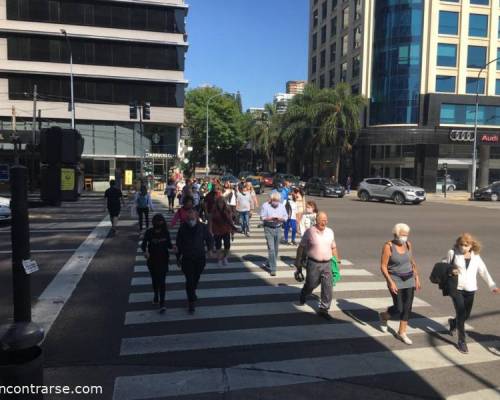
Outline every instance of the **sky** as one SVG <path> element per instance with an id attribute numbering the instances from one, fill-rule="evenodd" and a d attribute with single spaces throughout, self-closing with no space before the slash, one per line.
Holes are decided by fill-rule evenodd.
<path id="1" fill-rule="evenodd" d="M 189 48 L 186 58 L 186 78 L 189 82 L 188 90 L 207 84 L 221 87 L 224 91 L 234 93 L 240 90 L 244 110 L 251 107 L 263 107 L 264 103 L 272 102 L 274 94 L 286 91 L 286 82 L 290 80 L 307 80 L 308 14 L 309 0 L 187 0 L 189 7 L 187 22 Z"/>

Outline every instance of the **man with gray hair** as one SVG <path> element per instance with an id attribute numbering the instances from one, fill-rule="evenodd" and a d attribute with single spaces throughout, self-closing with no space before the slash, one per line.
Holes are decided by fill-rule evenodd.
<path id="1" fill-rule="evenodd" d="M 316 224 L 307 230 L 303 236 L 297 254 L 296 265 L 299 273 L 302 270 L 301 261 L 304 251 L 308 255 L 306 268 L 307 272 L 305 283 L 301 292 L 299 302 L 303 306 L 306 302 L 306 297 L 311 294 L 316 287 L 321 284 L 321 300 L 319 306 L 318 314 L 329 318 L 328 311 L 331 305 L 333 294 L 331 263 L 332 256 L 335 256 L 340 261 L 336 244 L 333 230 L 327 227 L 328 219 L 326 212 L 319 212 L 316 220 Z"/>
<path id="2" fill-rule="evenodd" d="M 284 205 L 281 201 L 281 195 L 277 192 L 272 192 L 270 196 L 270 200 L 262 205 L 260 216 L 263 222 L 265 235 L 268 248 L 268 262 L 267 264 L 271 277 L 276 275 L 279 247 L 281 236 L 281 228 L 283 224 L 288 218 L 288 214 Z"/>

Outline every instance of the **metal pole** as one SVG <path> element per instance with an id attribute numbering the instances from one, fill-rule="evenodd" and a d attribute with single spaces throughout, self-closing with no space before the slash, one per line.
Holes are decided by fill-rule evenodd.
<path id="1" fill-rule="evenodd" d="M 36 127 L 37 107 L 37 86 L 35 83 L 33 93 L 33 107 L 32 126 L 32 145 L 35 146 L 36 144 Z"/>
<path id="2" fill-rule="evenodd" d="M 478 74 L 476 85 L 475 109 L 474 135 L 473 147 L 472 154 L 472 167 L 471 192 L 471 200 L 475 199 L 474 198 L 474 193 L 476 186 L 476 178 L 477 158 L 477 154 L 476 150 L 477 146 L 478 110 L 479 106 L 479 81 L 480 75 L 484 68 L 481 68 Z"/>
<path id="3" fill-rule="evenodd" d="M 70 58 L 70 81 L 71 101 L 70 99 L 71 107 L 71 113 L 72 111 L 71 120 L 71 128 L 75 130 L 75 113 L 74 92 L 74 88 L 73 65 L 73 61 L 71 43 L 68 35 L 66 30 L 65 29 L 61 29 L 60 31 L 64 36 L 65 37 L 69 52 Z"/>

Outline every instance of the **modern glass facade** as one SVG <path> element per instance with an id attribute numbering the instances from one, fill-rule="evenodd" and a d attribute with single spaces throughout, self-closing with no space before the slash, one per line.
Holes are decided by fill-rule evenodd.
<path id="1" fill-rule="evenodd" d="M 372 83 L 370 113 L 370 125 L 391 124 L 414 124 L 418 122 L 419 97 L 421 78 L 421 61 L 423 26 L 423 0 L 379 0 L 375 2 L 374 19 L 375 23 L 374 32 Z"/>
<path id="2" fill-rule="evenodd" d="M 440 116 L 440 124 L 461 125 L 474 125 L 475 121 L 475 104 L 454 104 L 444 103 L 441 105 Z M 478 111 L 478 125 L 500 126 L 500 106 L 490 106 L 480 105 Z"/>

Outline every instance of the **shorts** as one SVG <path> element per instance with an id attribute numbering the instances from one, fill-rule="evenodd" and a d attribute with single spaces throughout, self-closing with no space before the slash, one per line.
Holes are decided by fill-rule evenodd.
<path id="1" fill-rule="evenodd" d="M 111 219 L 112 218 L 119 217 L 121 209 L 119 208 L 108 208 L 108 211 Z"/>

